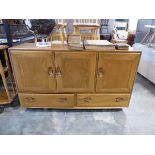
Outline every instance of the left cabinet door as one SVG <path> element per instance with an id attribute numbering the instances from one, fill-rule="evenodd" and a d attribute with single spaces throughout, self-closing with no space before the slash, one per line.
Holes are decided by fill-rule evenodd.
<path id="1" fill-rule="evenodd" d="M 54 53 L 50 51 L 11 51 L 11 56 L 12 64 L 16 81 L 17 87 L 19 92 L 31 92 L 46 93 L 55 92 L 56 88 L 55 72 L 54 57 Z"/>

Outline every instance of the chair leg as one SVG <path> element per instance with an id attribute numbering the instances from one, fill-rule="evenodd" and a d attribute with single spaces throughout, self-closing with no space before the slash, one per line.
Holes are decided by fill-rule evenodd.
<path id="1" fill-rule="evenodd" d="M 1 61 L 0 62 L 0 72 L 4 86 L 7 96 L 10 102 L 11 99 L 9 91 L 7 84 L 6 78 L 5 77 L 5 73 L 4 73 Z"/>
<path id="2" fill-rule="evenodd" d="M 4 54 L 6 62 L 6 63 L 8 70 L 8 75 L 11 81 L 11 84 L 12 88 L 14 94 L 15 92 L 15 91 L 13 83 L 13 79 L 12 75 L 11 68 L 8 58 L 6 50 L 4 50 Z"/>

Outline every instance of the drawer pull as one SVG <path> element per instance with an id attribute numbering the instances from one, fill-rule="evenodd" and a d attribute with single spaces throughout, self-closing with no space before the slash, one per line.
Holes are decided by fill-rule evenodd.
<path id="1" fill-rule="evenodd" d="M 25 98 L 26 100 L 31 102 L 35 100 L 35 98 L 31 97 L 27 97 Z"/>
<path id="2" fill-rule="evenodd" d="M 60 76 L 62 76 L 62 72 L 59 66 L 58 68 L 57 66 L 56 71 L 56 76 L 62 77 Z"/>
<path id="3" fill-rule="evenodd" d="M 99 67 L 98 70 L 98 77 L 101 77 L 99 78 L 103 77 L 104 73 L 104 72 L 102 67 Z"/>
<path id="4" fill-rule="evenodd" d="M 51 76 L 49 77 L 54 76 L 54 72 L 51 66 L 50 68 L 49 66 L 48 71 L 48 75 Z"/>
<path id="5" fill-rule="evenodd" d="M 68 99 L 64 97 L 60 98 L 59 97 L 60 102 L 66 102 Z"/>
<path id="6" fill-rule="evenodd" d="M 87 98 L 83 98 L 83 101 L 86 103 L 90 102 L 92 99 L 91 97 L 85 97 Z"/>
<path id="7" fill-rule="evenodd" d="M 125 99 L 121 97 L 117 97 L 116 99 L 115 97 L 115 102 L 120 102 L 125 101 Z"/>

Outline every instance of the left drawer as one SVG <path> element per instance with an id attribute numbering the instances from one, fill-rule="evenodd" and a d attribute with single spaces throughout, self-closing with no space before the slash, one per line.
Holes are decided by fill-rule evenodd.
<path id="1" fill-rule="evenodd" d="M 74 107 L 74 94 L 31 94 L 23 93 L 19 93 L 19 97 L 20 101 L 22 107 L 29 108 L 29 107 L 32 108 L 51 108 L 49 107 L 58 108 L 65 108 Z"/>

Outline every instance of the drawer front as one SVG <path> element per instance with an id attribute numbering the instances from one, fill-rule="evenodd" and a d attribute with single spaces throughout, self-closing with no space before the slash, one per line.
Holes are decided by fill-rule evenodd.
<path id="1" fill-rule="evenodd" d="M 127 107 L 129 103 L 130 98 L 130 94 L 77 94 L 77 106 L 80 107 Z"/>
<path id="2" fill-rule="evenodd" d="M 74 94 L 33 94 L 19 93 L 19 96 L 20 102 L 23 108 L 24 107 L 35 107 L 33 108 L 38 107 L 38 108 L 41 107 L 48 107 L 46 108 L 55 107 L 63 107 L 61 108 L 70 107 L 74 107 Z"/>

